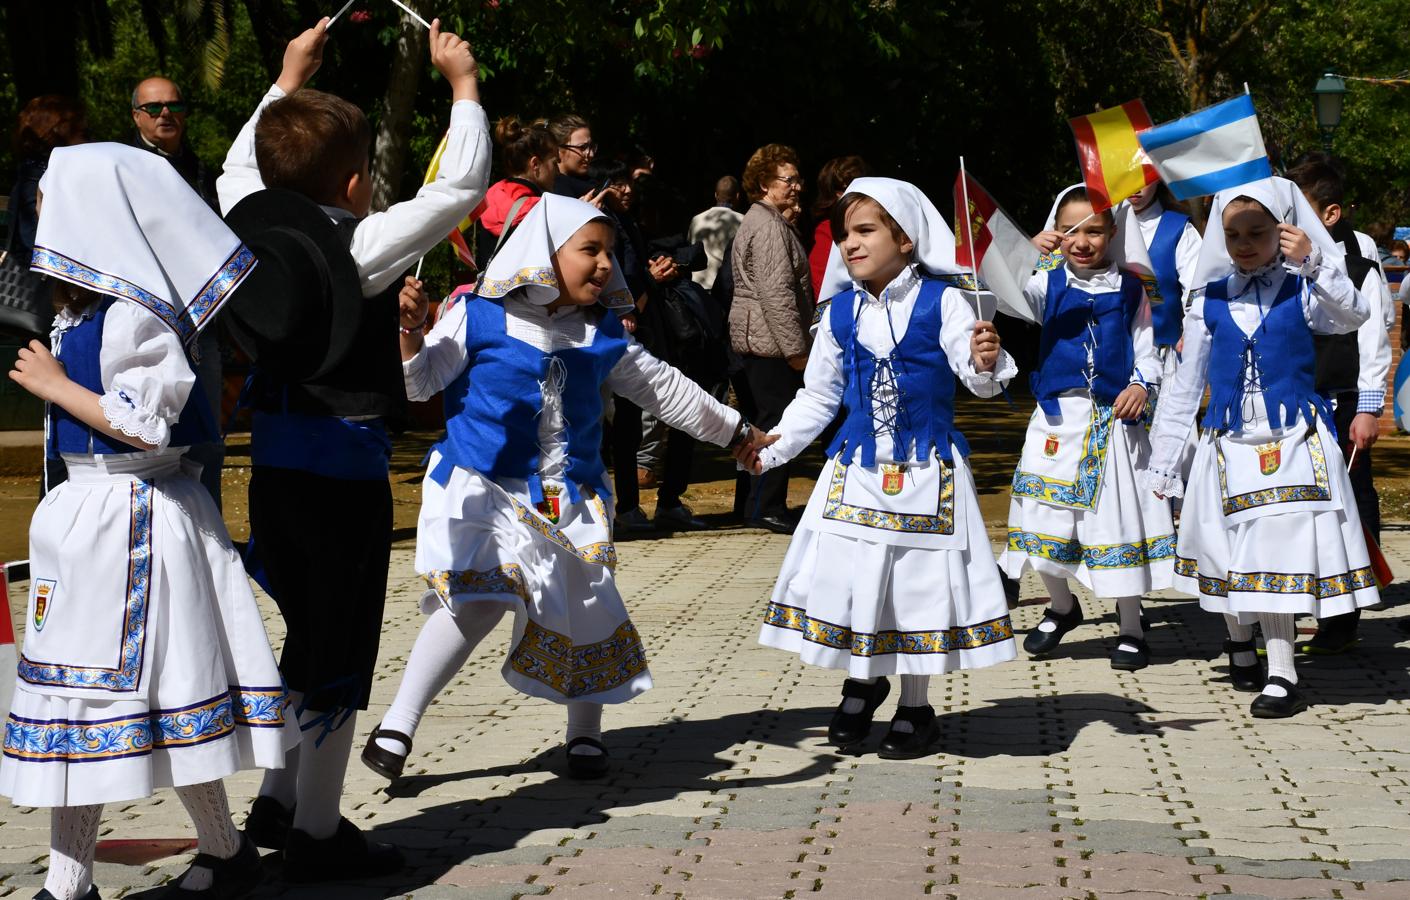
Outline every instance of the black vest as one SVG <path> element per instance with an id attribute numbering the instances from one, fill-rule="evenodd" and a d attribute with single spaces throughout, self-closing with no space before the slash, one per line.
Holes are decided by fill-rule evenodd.
<path id="1" fill-rule="evenodd" d="M 1360 364 L 1357 334 L 1353 331 L 1347 334 L 1333 335 L 1314 335 L 1316 354 L 1316 390 L 1327 397 L 1357 390 Z M 1379 264 L 1362 256 L 1352 226 L 1345 218 L 1331 228 L 1332 236 L 1343 245 L 1348 273 L 1355 289 L 1360 290 L 1368 274 Z"/>

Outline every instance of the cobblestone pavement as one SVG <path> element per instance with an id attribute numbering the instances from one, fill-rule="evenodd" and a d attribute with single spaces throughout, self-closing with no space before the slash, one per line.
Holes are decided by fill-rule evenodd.
<path id="1" fill-rule="evenodd" d="M 1106 614 L 1073 633 L 1053 660 L 1014 663 L 932 682 L 932 701 L 942 715 L 943 741 L 934 757 L 909 763 L 835 754 L 823 741 L 841 678 L 756 644 L 759 617 L 787 540 L 757 532 L 725 531 L 621 546 L 620 580 L 652 658 L 656 689 L 605 715 L 614 772 L 600 783 L 573 782 L 562 775 L 562 709 L 515 693 L 499 678 L 508 626 L 491 636 L 424 720 L 407 776 L 392 789 L 354 760 L 343 805 L 348 818 L 406 849 L 414 868 L 387 882 L 291 890 L 278 883 L 276 857 L 265 858 L 272 877 L 258 896 L 312 898 L 690 897 L 707 898 L 847 897 L 1062 898 L 1277 897 L 1410 899 L 1410 678 L 1410 642 L 1394 627 L 1402 609 L 1368 613 L 1359 649 L 1341 658 L 1303 661 L 1300 671 L 1315 708 L 1291 721 L 1257 721 L 1223 680 L 1219 619 L 1189 602 L 1150 602 L 1155 665 L 1140 673 L 1114 673 L 1105 659 L 1116 631 L 1112 611 L 1087 602 L 1088 615 Z M 49 814 L 0 805 L 0 896 L 30 897 L 43 880 Z M 357 722 L 360 736 L 376 723 L 419 626 L 410 549 L 396 551 L 375 707 Z M 105 897 L 142 897 L 183 870 L 190 857 L 110 842 L 101 850 L 97 876 Z M 103 838 L 133 841 L 189 838 L 192 830 L 173 794 L 162 792 L 150 800 L 108 808 Z M 1410 533 L 1391 531 L 1387 551 L 1400 572 L 1410 572 Z M 1035 625 L 1041 611 L 1033 583 L 1024 582 L 1026 604 L 1014 612 L 1020 630 Z M 232 803 L 241 816 L 258 781 L 249 772 L 230 780 Z M 882 734 L 889 703 L 872 735 L 872 748 Z"/>

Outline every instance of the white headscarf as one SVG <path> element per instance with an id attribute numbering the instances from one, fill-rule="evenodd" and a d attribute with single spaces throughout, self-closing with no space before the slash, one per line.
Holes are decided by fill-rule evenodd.
<path id="1" fill-rule="evenodd" d="M 959 275 L 968 273 L 956 265 L 954 233 L 927 196 L 913 184 L 895 179 L 875 177 L 862 177 L 853 180 L 843 193 L 860 193 L 872 198 L 892 217 L 915 246 L 912 259 L 923 271 L 932 275 Z M 830 251 L 819 297 L 828 299 L 852 286 L 853 282 L 843 261 L 838 244 L 834 243 Z"/>
<path id="2" fill-rule="evenodd" d="M 32 260 L 32 269 L 103 294 L 134 302 L 162 320 L 188 346 L 257 263 L 253 254 L 195 192 L 166 159 L 145 150 L 111 142 L 56 148 L 38 187 L 43 195 Z"/>
<path id="3" fill-rule="evenodd" d="M 1286 178 L 1273 177 L 1217 192 L 1214 198 L 1192 286 L 1202 289 L 1211 282 L 1221 280 L 1235 271 L 1235 266 L 1228 252 L 1222 222 L 1225 207 L 1237 197 L 1244 196 L 1260 202 L 1278 221 L 1294 225 L 1306 232 L 1313 246 L 1320 250 L 1325 264 L 1345 270 L 1345 256 L 1341 245 L 1333 239 L 1296 184 Z M 1299 266 L 1290 264 L 1288 268 L 1296 270 Z"/>
<path id="4" fill-rule="evenodd" d="M 1115 239 L 1109 244 L 1107 256 L 1109 262 L 1119 268 L 1134 274 L 1142 280 L 1152 304 L 1170 300 L 1179 302 L 1180 298 L 1160 298 L 1153 268 L 1148 251 L 1141 233 L 1136 212 L 1128 201 L 1123 200 L 1110 210 L 1117 229 Z M 1086 184 L 1078 183 L 1065 188 L 1057 195 L 1044 226 L 1045 231 L 1056 230 L 1057 215 L 1064 198 L 1074 190 L 1084 188 Z"/>
<path id="5" fill-rule="evenodd" d="M 546 193 L 523 219 L 487 267 L 477 294 L 483 297 L 501 298 L 517 289 L 528 302 L 538 305 L 548 305 L 559 297 L 560 287 L 552 266 L 552 257 L 584 224 L 597 219 L 611 222 L 601 210 L 578 199 Z M 612 309 L 632 306 L 632 298 L 619 267 L 615 266 L 599 301 L 603 306 Z"/>

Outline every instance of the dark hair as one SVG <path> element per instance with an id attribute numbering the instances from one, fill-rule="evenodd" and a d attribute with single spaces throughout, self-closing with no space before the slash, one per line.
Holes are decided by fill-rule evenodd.
<path id="1" fill-rule="evenodd" d="M 829 217 L 833 207 L 847 187 L 854 179 L 870 174 L 870 168 L 860 156 L 850 155 L 832 159 L 825 163 L 819 172 L 814 203 L 812 212 L 815 219 L 823 219 Z"/>
<path id="2" fill-rule="evenodd" d="M 87 138 L 87 122 L 85 108 L 79 100 L 61 95 L 49 94 L 35 97 L 28 101 L 20 112 L 13 139 L 16 156 L 21 160 L 29 158 L 47 158 L 53 148 L 86 142 Z"/>
<path id="3" fill-rule="evenodd" d="M 263 111 L 255 130 L 255 155 L 262 180 L 267 187 L 292 190 L 322 204 L 333 204 L 348 176 L 362 171 L 370 156 L 371 130 L 367 118 L 358 107 L 332 94 L 310 89 L 304 89 L 273 102 Z"/>
<path id="4" fill-rule="evenodd" d="M 615 183 L 631 181 L 632 168 L 621 160 L 608 158 L 597 158 L 591 163 L 588 170 L 588 178 L 595 186 L 604 181 Z"/>
<path id="5" fill-rule="evenodd" d="M 1396 240 L 1391 243 L 1390 248 L 1392 253 L 1398 250 L 1403 251 L 1410 255 L 1410 244 L 1403 240 Z"/>
<path id="6" fill-rule="evenodd" d="M 1054 213 L 1054 227 L 1056 227 L 1056 220 L 1060 215 L 1063 209 L 1076 202 L 1082 202 L 1091 204 L 1090 196 L 1085 186 L 1080 186 L 1071 189 L 1063 195 Z M 1109 207 L 1100 214 L 1105 220 L 1108 226 L 1115 227 L 1114 213 Z"/>
<path id="7" fill-rule="evenodd" d="M 898 244 L 911 239 L 880 203 L 868 195 L 856 192 L 843 194 L 833 205 L 829 215 L 829 223 L 834 243 L 840 243 L 846 233 L 846 216 L 859 202 L 868 201 L 875 204 L 881 215 L 881 219 L 887 226 L 892 236 Z"/>
<path id="8" fill-rule="evenodd" d="M 1236 205 L 1243 206 L 1255 206 L 1262 210 L 1272 221 L 1277 222 L 1278 218 L 1261 201 L 1246 195 L 1238 195 L 1227 202 L 1224 209 L 1226 213 L 1230 209 Z"/>
<path id="9" fill-rule="evenodd" d="M 800 166 L 799 159 L 795 150 L 791 147 L 781 144 L 767 144 L 754 152 L 746 164 L 743 177 L 743 185 L 747 195 L 753 201 L 761 200 L 765 193 L 765 183 L 776 176 L 779 166 L 792 164 L 796 169 Z"/>
<path id="10" fill-rule="evenodd" d="M 527 171 L 530 161 L 534 158 L 545 159 L 557 153 L 558 143 L 551 132 L 546 121 L 538 120 L 525 124 L 513 115 L 499 119 L 494 128 L 494 138 L 500 149 L 502 166 L 507 175 L 519 175 Z"/>
<path id="11" fill-rule="evenodd" d="M 574 113 L 565 113 L 551 119 L 547 122 L 547 126 L 553 137 L 559 146 L 568 145 L 572 133 L 581 128 L 591 128 L 590 123 L 583 117 Z"/>
<path id="12" fill-rule="evenodd" d="M 1332 204 L 1344 205 L 1345 179 L 1340 167 L 1334 157 L 1324 152 L 1315 151 L 1302 156 L 1287 173 L 1287 178 L 1294 182 L 1320 213 Z"/>
<path id="13" fill-rule="evenodd" d="M 1394 228 L 1389 222 L 1379 221 L 1370 224 L 1366 226 L 1365 231 L 1373 240 L 1379 246 L 1384 246 L 1391 242 L 1394 232 Z"/>

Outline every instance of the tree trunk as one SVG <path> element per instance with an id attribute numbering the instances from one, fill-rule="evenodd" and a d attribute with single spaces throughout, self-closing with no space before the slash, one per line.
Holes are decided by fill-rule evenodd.
<path id="1" fill-rule="evenodd" d="M 279 0 L 245 0 L 245 5 L 260 55 L 271 80 L 276 80 L 282 68 L 283 54 L 288 40 L 296 34 L 291 23 L 284 3 Z"/>
<path id="2" fill-rule="evenodd" d="M 425 52 L 426 38 L 423 28 L 406 14 L 401 15 L 402 26 L 396 41 L 388 85 L 385 93 L 375 138 L 372 176 L 374 185 L 372 205 L 373 210 L 383 210 L 397 200 L 405 167 L 415 97 Z"/>

